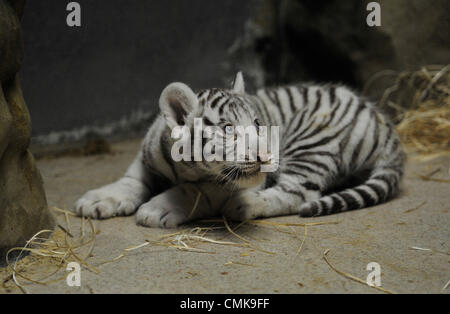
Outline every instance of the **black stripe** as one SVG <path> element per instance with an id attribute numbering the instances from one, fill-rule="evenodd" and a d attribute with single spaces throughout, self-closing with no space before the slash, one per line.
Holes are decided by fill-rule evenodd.
<path id="1" fill-rule="evenodd" d="M 304 139 L 307 137 L 311 138 L 312 137 L 316 135 L 328 127 L 329 127 L 330 123 L 333 119 L 335 115 L 338 108 L 339 108 L 339 104 L 332 109 L 332 110 L 327 121 L 321 124 L 321 126 L 317 128 L 312 132 L 308 134 L 303 134 L 301 138 L 299 139 Z"/>
<path id="2" fill-rule="evenodd" d="M 207 100 L 209 101 L 213 98 L 212 97 L 216 95 L 217 90 L 213 89 L 208 90 L 211 92 L 208 94 Z"/>
<path id="3" fill-rule="evenodd" d="M 332 123 L 332 121 L 333 121 L 338 109 L 341 107 L 341 102 L 339 99 L 336 104 L 334 106 L 330 114 L 330 118 L 328 123 Z"/>
<path id="4" fill-rule="evenodd" d="M 338 117 L 337 115 L 336 118 L 336 119 L 342 121 L 345 117 L 349 111 L 349 109 L 352 107 L 353 99 L 352 97 L 346 105 L 343 105 L 345 109 L 344 110 L 342 114 Z M 339 106 L 342 106 L 341 102 L 339 100 Z M 333 121 L 330 122 L 333 123 Z"/>
<path id="5" fill-rule="evenodd" d="M 259 106 L 256 106 L 252 108 L 256 111 L 257 116 L 260 120 L 261 124 L 261 126 L 267 126 L 267 122 L 265 121 L 267 121 L 260 107 Z"/>
<path id="6" fill-rule="evenodd" d="M 323 173 L 314 169 L 310 167 L 305 165 L 301 165 L 291 161 L 289 161 L 285 164 L 288 166 L 290 166 L 298 169 L 302 169 L 310 172 L 315 174 L 322 175 L 323 175 Z"/>
<path id="7" fill-rule="evenodd" d="M 386 193 L 383 188 L 374 183 L 368 183 L 364 184 L 366 185 L 376 193 L 374 194 L 377 194 L 379 202 L 383 202 L 385 200 L 386 194 Z"/>
<path id="8" fill-rule="evenodd" d="M 316 92 L 316 94 L 317 100 L 315 105 L 313 109 L 310 113 L 309 117 L 311 118 L 318 110 L 321 106 L 322 102 L 322 94 L 320 89 L 319 88 Z"/>
<path id="9" fill-rule="evenodd" d="M 272 91 L 273 97 L 275 101 L 276 106 L 279 110 L 281 117 L 283 123 L 285 123 L 286 119 L 285 115 L 282 109 L 282 106 L 280 101 L 279 96 L 277 91 Z"/>
<path id="10" fill-rule="evenodd" d="M 286 169 L 281 170 L 281 173 L 288 175 L 301 176 L 305 178 L 307 178 L 307 176 L 303 173 L 296 171 L 295 170 L 295 169 L 286 168 Z"/>
<path id="11" fill-rule="evenodd" d="M 357 166 L 359 165 L 356 165 L 356 162 L 359 156 L 362 146 L 364 143 L 366 139 L 366 135 L 368 131 L 370 125 L 370 121 L 365 127 L 365 129 L 362 136 L 360 137 L 358 142 L 354 149 L 352 154 L 351 163 L 349 164 Z M 353 135 L 351 134 L 349 134 L 349 137 Z M 356 121 L 355 125 L 357 123 Z"/>
<path id="12" fill-rule="evenodd" d="M 295 161 L 299 161 L 305 163 L 309 163 L 313 165 L 326 171 L 326 172 L 330 172 L 330 168 L 325 164 L 318 161 L 308 160 L 302 159 L 298 159 Z"/>
<path id="13" fill-rule="evenodd" d="M 199 99 L 204 96 L 204 95 L 207 91 L 208 90 L 204 90 L 200 91 L 197 95 L 197 99 L 198 97 Z"/>
<path id="14" fill-rule="evenodd" d="M 357 109 L 357 114 L 353 116 L 352 123 L 353 124 L 351 130 L 348 131 L 345 138 L 340 142 L 340 151 L 342 157 L 343 155 L 346 150 L 347 145 L 350 140 L 351 136 L 353 135 L 353 131 L 356 126 L 359 115 L 365 108 L 361 106 L 358 106 Z"/>
<path id="15" fill-rule="evenodd" d="M 315 127 L 316 121 L 316 119 L 314 118 L 309 117 L 310 123 L 302 129 L 301 127 L 298 133 L 300 135 L 302 135 L 301 139 L 302 138 L 304 137 L 303 134 L 308 132 L 314 125 Z"/>
<path id="16" fill-rule="evenodd" d="M 309 89 L 306 87 L 302 87 L 302 94 L 304 102 L 304 104 L 306 107 L 308 103 Z"/>
<path id="17" fill-rule="evenodd" d="M 331 86 L 329 89 L 329 92 L 330 104 L 333 104 L 335 102 L 336 98 L 336 88 L 335 86 Z"/>
<path id="18" fill-rule="evenodd" d="M 328 206 L 326 202 L 322 199 L 319 200 L 321 212 L 319 213 L 322 213 L 328 209 Z"/>
<path id="19" fill-rule="evenodd" d="M 388 133 L 387 133 L 385 141 L 383 146 L 384 148 L 388 146 L 387 145 L 391 137 L 393 132 L 391 131 L 393 131 L 392 128 L 393 130 L 392 126 L 388 125 Z"/>
<path id="20" fill-rule="evenodd" d="M 315 155 L 322 156 L 327 156 L 333 158 L 335 157 L 335 155 L 331 153 L 322 151 L 317 152 L 311 151 L 303 152 L 303 151 L 297 154 L 292 156 L 293 157 L 298 157 L 315 156 Z"/>
<path id="21" fill-rule="evenodd" d="M 213 126 L 215 125 L 209 118 L 205 117 L 203 117 L 203 121 L 206 126 Z"/>
<path id="22" fill-rule="evenodd" d="M 328 143 L 337 137 L 342 133 L 340 132 L 336 132 L 336 133 L 330 136 L 326 137 L 319 141 L 308 145 L 301 146 L 289 148 L 285 151 L 285 155 L 288 156 L 289 154 L 299 150 L 307 150 L 316 147 L 324 145 Z"/>
<path id="23" fill-rule="evenodd" d="M 224 98 L 223 95 L 220 95 L 215 98 L 214 99 L 211 103 L 210 108 L 213 109 L 217 106 L 221 99 L 222 100 Z"/>
<path id="24" fill-rule="evenodd" d="M 231 112 L 233 115 L 235 120 L 237 121 L 239 120 L 239 116 L 237 112 L 237 107 L 236 103 L 232 102 L 233 103 L 230 103 L 228 111 L 229 114 Z"/>
<path id="25" fill-rule="evenodd" d="M 294 133 L 290 135 L 287 139 L 288 141 L 283 144 L 283 147 L 287 147 L 291 145 L 293 143 L 291 142 L 297 141 L 297 137 L 298 135 L 295 131 Z M 301 112 L 304 114 L 301 114 L 299 120 L 294 129 L 295 130 L 299 130 L 301 127 L 303 123 L 303 121 L 306 115 L 304 111 Z M 290 124 L 287 129 L 289 130 L 290 129 L 290 125 L 296 120 L 294 119 L 292 119 Z M 289 139 L 290 137 L 290 141 Z"/>
<path id="26" fill-rule="evenodd" d="M 392 192 L 394 187 L 394 183 L 392 181 L 392 175 L 378 174 L 379 175 L 372 176 L 371 179 L 381 180 L 382 181 L 386 183 L 388 187 L 387 196 L 391 195 L 391 191 Z"/>
<path id="27" fill-rule="evenodd" d="M 359 203 L 352 195 L 345 192 L 342 192 L 338 194 L 340 195 L 346 203 L 347 207 L 347 210 L 351 210 L 358 209 L 362 206 Z"/>
<path id="28" fill-rule="evenodd" d="M 148 148 L 148 142 L 146 141 L 145 140 L 142 149 L 143 152 L 142 159 L 144 163 L 145 164 L 150 164 L 151 162 L 149 154 L 150 152 Z"/>
<path id="29" fill-rule="evenodd" d="M 270 125 L 272 124 L 271 122 L 270 115 L 267 108 L 265 103 L 261 100 L 258 98 L 256 98 L 259 104 L 259 108 L 263 108 L 262 109 L 266 117 L 265 119 L 268 124 Z"/>
<path id="30" fill-rule="evenodd" d="M 286 155 L 293 150 L 307 150 L 315 147 L 324 145 L 335 139 L 337 137 L 347 128 L 352 125 L 353 125 L 354 128 L 355 122 L 359 117 L 359 115 L 363 109 L 362 107 L 359 107 L 355 113 L 355 114 L 352 120 L 347 124 L 337 131 L 332 135 L 324 138 L 317 142 L 307 145 L 296 147 L 285 152 Z"/>
<path id="31" fill-rule="evenodd" d="M 364 164 L 369 160 L 374 153 L 378 147 L 379 143 L 379 123 L 376 117 L 376 112 L 374 117 L 373 120 L 375 124 L 375 129 L 373 133 L 374 143 L 373 141 L 372 147 L 369 153 L 366 157 L 363 163 Z"/>
<path id="32" fill-rule="evenodd" d="M 361 188 L 357 187 L 353 189 L 356 192 L 363 198 L 365 205 L 364 207 L 367 207 L 375 205 L 377 203 L 376 201 L 368 192 Z"/>
<path id="33" fill-rule="evenodd" d="M 320 191 L 321 190 L 320 186 L 312 182 L 306 182 L 301 185 L 306 188 L 308 190 L 316 191 Z"/>
<path id="34" fill-rule="evenodd" d="M 211 141 L 211 140 L 207 138 L 202 136 L 202 151 L 201 149 L 202 155 L 202 163 L 207 167 L 205 168 L 210 168 L 212 167 L 212 163 L 208 162 L 204 157 L 203 159 L 203 153 L 205 150 L 205 145 Z M 214 149 L 216 148 L 214 147 L 213 147 Z"/>
<path id="35" fill-rule="evenodd" d="M 399 144 L 400 146 L 400 141 L 397 139 L 399 138 L 395 138 L 393 141 L 392 148 L 391 146 L 391 151 L 393 152 L 397 151 Z"/>
<path id="36" fill-rule="evenodd" d="M 219 115 L 221 115 L 222 116 L 224 112 L 225 106 L 229 105 L 229 104 L 231 101 L 231 99 L 228 99 L 222 103 L 219 108 Z"/>
<path id="37" fill-rule="evenodd" d="M 294 113 L 298 110 L 297 109 L 295 105 L 292 93 L 290 88 L 288 87 L 289 88 L 285 88 L 285 90 L 288 96 L 290 108 L 291 108 L 291 112 Z"/>
<path id="38" fill-rule="evenodd" d="M 295 159 L 303 157 L 314 156 L 318 156 L 327 157 L 331 158 L 331 159 L 336 167 L 337 169 L 339 166 L 340 162 L 337 155 L 327 152 L 320 151 L 318 152 L 309 151 L 305 152 L 301 152 L 290 156 L 290 158 Z"/>
<path id="39" fill-rule="evenodd" d="M 287 188 L 282 184 L 278 185 L 278 186 L 282 191 L 286 193 L 291 194 L 298 196 L 305 202 L 306 200 L 304 195 L 301 191 L 297 190 L 292 190 Z"/>
<path id="40" fill-rule="evenodd" d="M 345 206 L 345 205 L 341 199 L 337 196 L 336 195 L 332 195 L 330 196 L 333 202 L 331 207 L 329 208 L 328 213 L 329 214 L 333 214 L 337 212 L 342 211 L 342 210 Z"/>
<path id="41" fill-rule="evenodd" d="M 318 206 L 317 202 L 313 201 L 315 202 L 310 202 L 310 206 L 311 214 L 313 215 L 311 215 L 312 217 L 317 215 L 318 213 Z"/>
<path id="42" fill-rule="evenodd" d="M 241 101 L 239 104 L 240 106 L 238 107 L 240 111 L 241 110 L 245 112 L 245 114 L 252 116 L 253 111 L 248 110 L 251 108 L 249 107 L 253 107 L 251 103 L 249 104 L 243 99 L 239 98 L 240 102 Z"/>
<path id="43" fill-rule="evenodd" d="M 283 122 L 284 124 L 285 119 L 279 103 L 277 99 L 276 94 L 274 91 L 268 90 L 264 90 L 265 94 L 270 101 L 279 112 L 281 118 L 281 122 Z"/>

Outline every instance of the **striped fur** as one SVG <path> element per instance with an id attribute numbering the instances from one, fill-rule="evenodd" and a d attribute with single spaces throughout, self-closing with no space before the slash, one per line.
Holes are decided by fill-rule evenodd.
<path id="1" fill-rule="evenodd" d="M 245 94 L 242 74 L 237 75 L 233 89 L 211 89 L 201 91 L 194 95 L 186 85 L 180 85 L 167 99 L 183 94 L 177 108 L 164 103 L 163 95 L 160 104 L 163 115 L 156 119 L 144 140 L 141 151 L 124 178 L 132 178 L 143 192 L 132 199 L 128 213 L 138 210 L 138 223 L 149 226 L 174 226 L 193 219 L 215 215 L 221 213 L 238 220 L 293 214 L 304 216 L 320 216 L 368 207 L 385 202 L 397 194 L 403 173 L 404 155 L 400 141 L 394 127 L 375 105 L 341 85 L 323 85 L 303 84 L 260 90 L 255 95 Z M 173 142 L 170 136 L 171 126 L 182 124 L 193 128 L 193 118 L 200 118 L 205 126 L 248 125 L 279 126 L 281 131 L 279 171 L 268 175 L 253 171 L 254 167 L 233 162 L 182 161 L 177 163 L 172 160 L 170 153 Z M 104 218 L 109 216 L 93 208 L 109 196 L 106 187 L 91 192 L 77 203 L 76 210 L 79 214 Z M 195 215 L 187 215 L 200 191 L 200 208 Z M 359 177 L 358 183 L 352 186 L 350 181 L 351 177 Z M 261 164 L 259 160 L 253 164 L 256 168 Z M 120 214 L 110 208 L 111 215 Z M 169 215 L 177 216 L 170 220 Z"/>

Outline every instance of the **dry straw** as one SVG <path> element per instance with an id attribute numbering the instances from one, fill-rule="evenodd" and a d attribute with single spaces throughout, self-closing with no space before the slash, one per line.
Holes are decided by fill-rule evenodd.
<path id="1" fill-rule="evenodd" d="M 390 290 L 382 288 L 382 287 L 368 285 L 367 282 L 359 278 L 341 270 L 337 269 L 329 260 L 327 256 L 330 250 L 328 248 L 323 254 L 323 258 L 328 265 L 332 269 L 337 273 L 345 277 L 354 281 L 375 289 L 385 293 L 392 294 L 396 294 L 396 293 Z"/>
<path id="2" fill-rule="evenodd" d="M 99 273 L 99 270 L 88 262 L 93 250 L 97 233 L 95 226 L 90 219 L 86 219 L 90 228 L 89 237 L 86 239 L 85 220 L 83 217 L 80 232 L 81 237 L 75 237 L 70 227 L 70 217 L 74 214 L 62 209 L 55 209 L 56 212 L 64 214 L 66 222 L 66 228 L 58 224 L 59 230 L 41 230 L 31 237 L 23 247 L 18 247 L 10 249 L 6 255 L 6 262 L 11 273 L 10 278 L 21 291 L 26 293 L 24 281 L 28 283 L 40 284 L 45 285 L 57 282 L 65 279 L 68 274 L 65 270 L 68 263 L 75 261 L 79 263 L 95 273 Z M 37 267 L 39 274 L 38 278 L 32 277 L 33 273 L 30 269 Z M 19 252 L 13 263 L 9 258 L 12 252 Z M 31 257 L 20 260 L 26 251 L 31 253 Z"/>
<path id="3" fill-rule="evenodd" d="M 66 268 L 69 263 L 75 261 L 90 271 L 101 275 L 100 266 L 115 262 L 127 256 L 130 252 L 150 246 L 161 246 L 188 252 L 214 254 L 213 246 L 231 246 L 246 250 L 240 256 L 249 256 L 253 251 L 273 255 L 277 253 L 261 248 L 249 235 L 245 237 L 237 233 L 238 229 L 245 225 L 249 225 L 265 227 L 288 234 L 297 236 L 297 232 L 293 231 L 291 227 L 304 227 L 304 236 L 296 255 L 302 250 L 307 234 L 307 226 L 317 226 L 327 224 L 334 224 L 338 222 L 292 223 L 283 223 L 271 221 L 246 221 L 233 226 L 225 218 L 209 220 L 214 225 L 207 227 L 195 227 L 163 235 L 154 240 L 148 239 L 143 243 L 123 249 L 122 253 L 109 260 L 92 262 L 93 252 L 96 242 L 96 237 L 100 232 L 90 219 L 81 218 L 80 226 L 78 231 L 72 227 L 71 220 L 74 214 L 64 209 L 53 208 L 54 212 L 64 217 L 65 226 L 58 224 L 58 231 L 42 230 L 37 233 L 22 247 L 17 247 L 9 250 L 6 258 L 9 274 L 3 283 L 3 288 L 7 282 L 12 281 L 23 293 L 27 293 L 26 286 L 31 284 L 48 285 L 64 280 L 68 275 Z M 238 241 L 227 241 L 223 239 L 217 239 L 217 235 L 212 232 L 218 230 L 226 231 L 228 235 L 235 237 Z M 229 261 L 223 265 L 229 266 L 233 265 L 255 267 L 259 266 L 239 261 Z M 10 260 L 10 253 L 19 252 L 15 260 Z M 30 256 L 20 259 L 28 251 Z M 208 244 L 207 248 L 201 247 Z"/>
<path id="4" fill-rule="evenodd" d="M 365 93 L 369 92 L 375 81 L 390 77 L 394 78 L 394 84 L 385 90 L 379 103 L 380 107 L 392 113 L 397 123 L 397 130 L 408 152 L 420 154 L 420 159 L 427 160 L 444 155 L 450 154 L 450 65 L 445 66 L 424 66 L 419 71 L 398 73 L 393 71 L 384 71 L 377 74 L 366 84 Z"/>

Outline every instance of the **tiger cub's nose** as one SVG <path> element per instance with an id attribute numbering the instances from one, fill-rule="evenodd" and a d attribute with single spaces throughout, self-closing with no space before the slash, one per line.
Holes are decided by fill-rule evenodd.
<path id="1" fill-rule="evenodd" d="M 267 162 L 268 160 L 269 162 L 271 158 L 271 154 L 269 153 L 259 153 L 257 157 L 257 161 L 263 163 Z"/>

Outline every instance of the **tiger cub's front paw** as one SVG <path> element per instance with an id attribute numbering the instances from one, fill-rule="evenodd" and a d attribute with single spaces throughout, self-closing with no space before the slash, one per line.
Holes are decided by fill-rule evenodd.
<path id="1" fill-rule="evenodd" d="M 133 179 L 127 178 L 123 178 L 116 182 L 94 190 L 89 191 L 76 202 L 73 210 L 77 215 L 97 219 L 104 219 L 120 215 L 129 215 L 135 212 L 139 205 L 141 205 L 148 196 L 148 190 L 143 184 Z"/>
<path id="2" fill-rule="evenodd" d="M 136 220 L 139 225 L 150 227 L 169 228 L 174 228 L 188 221 L 189 218 L 184 209 L 172 203 L 165 201 L 161 198 L 155 197 L 150 201 L 140 206 L 137 212 L 136 216 Z"/>
<path id="3" fill-rule="evenodd" d="M 252 220 L 263 216 L 263 214 L 266 209 L 267 203 L 264 198 L 258 192 L 250 191 L 245 191 L 239 193 L 226 202 L 222 209 L 222 214 L 226 217 L 235 221 L 241 221 Z"/>

